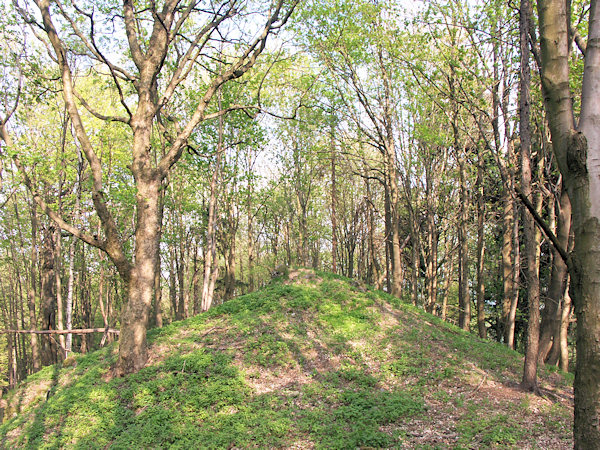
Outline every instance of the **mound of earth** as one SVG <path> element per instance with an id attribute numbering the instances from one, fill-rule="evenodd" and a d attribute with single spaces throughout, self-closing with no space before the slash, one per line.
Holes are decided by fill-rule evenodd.
<path id="1" fill-rule="evenodd" d="M 465 447 L 572 448 L 572 377 L 542 368 L 540 374 L 543 398 L 518 390 L 523 357 L 501 345 L 482 340 L 386 294 L 330 274 L 301 269 L 256 292 L 232 300 L 208 312 L 149 332 L 150 356 L 147 367 L 125 378 L 113 378 L 110 371 L 116 360 L 116 345 L 78 357 L 67 367 L 50 366 L 30 377 L 3 399 L 4 422 L 0 428 L 1 448 L 196 448 L 277 447 L 281 448 L 430 447 Z"/>

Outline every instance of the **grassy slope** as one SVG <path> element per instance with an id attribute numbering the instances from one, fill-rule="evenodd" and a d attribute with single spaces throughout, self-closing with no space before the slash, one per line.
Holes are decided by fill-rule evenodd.
<path id="1" fill-rule="evenodd" d="M 276 282 L 260 291 L 233 300 L 209 312 L 150 332 L 151 356 L 148 366 L 133 376 L 111 379 L 109 370 L 116 358 L 114 346 L 76 359 L 72 367 L 48 367 L 33 376 L 7 398 L 13 410 L 21 410 L 0 427 L 0 447 L 57 448 L 207 447 L 214 448 L 241 447 L 347 448 L 358 447 L 475 447 L 504 446 L 554 448 L 570 447 L 571 411 L 568 400 L 570 380 L 557 373 L 541 372 L 549 397 L 544 400 L 515 390 L 522 364 L 521 356 L 498 344 L 484 342 L 383 293 L 359 288 L 346 279 L 306 271 L 297 273 L 294 282 Z"/>

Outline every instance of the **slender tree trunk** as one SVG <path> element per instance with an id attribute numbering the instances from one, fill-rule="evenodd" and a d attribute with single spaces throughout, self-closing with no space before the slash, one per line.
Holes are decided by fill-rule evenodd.
<path id="1" fill-rule="evenodd" d="M 551 349 L 547 357 L 547 364 L 553 366 L 559 366 L 562 370 L 568 371 L 569 364 L 568 345 L 568 328 L 570 323 L 572 308 L 572 306 L 568 291 L 569 291 L 569 277 L 567 277 L 564 290 L 559 308 L 558 314 L 560 314 L 558 327 L 555 331 Z M 566 361 L 566 369 L 563 369 L 562 365 L 562 361 Z"/>
<path id="2" fill-rule="evenodd" d="M 392 296 L 401 297 L 402 293 L 403 272 L 402 253 L 400 238 L 399 221 L 399 213 L 400 203 L 397 174 L 395 151 L 394 147 L 390 144 L 386 157 L 387 158 L 388 174 L 390 186 L 390 209 L 392 247 L 392 268 L 393 272 L 392 277 Z"/>
<path id="3" fill-rule="evenodd" d="M 331 215 L 332 237 L 332 272 L 337 274 L 337 249 L 338 245 L 337 238 L 337 223 L 336 210 L 337 202 L 336 179 L 336 154 L 334 136 L 334 127 L 332 123 L 330 134 L 331 170 Z"/>
<path id="4" fill-rule="evenodd" d="M 204 270 L 202 296 L 201 307 L 201 311 L 206 311 L 212 306 L 214 294 L 214 287 L 216 283 L 217 270 L 216 245 L 216 221 L 217 185 L 221 168 L 221 161 L 223 149 L 223 125 L 222 116 L 219 119 L 219 135 L 217 152 L 214 169 L 211 179 L 207 230 L 206 235 L 206 245 L 204 253 Z"/>
<path id="5" fill-rule="evenodd" d="M 16 341 L 16 335 L 8 333 L 6 334 L 7 346 L 7 380 L 9 389 L 11 389 L 15 386 L 17 379 L 17 365 L 15 353 L 16 350 L 13 343 Z M 4 285 L 0 277 L 0 295 L 2 299 L 2 308 L 4 328 L 9 328 L 18 329 L 16 325 L 11 304 L 15 303 L 14 298 L 16 296 L 13 291 L 12 300 L 10 300 L 8 295 L 4 288 Z M 19 276 L 18 269 L 14 276 Z"/>
<path id="6" fill-rule="evenodd" d="M 201 298 L 200 283 L 200 279 L 201 269 L 198 265 L 198 241 L 196 238 L 193 253 L 193 271 L 192 282 L 193 304 L 193 314 L 196 315 L 200 312 L 200 304 Z"/>
<path id="7" fill-rule="evenodd" d="M 75 257 L 75 247 L 77 238 L 71 237 L 69 245 L 69 262 L 67 288 L 66 309 L 66 329 L 69 330 L 73 328 L 73 293 Z M 65 344 L 66 356 L 72 351 L 72 334 L 66 334 Z"/>
<path id="8" fill-rule="evenodd" d="M 31 330 L 37 330 L 37 325 L 35 307 L 36 306 L 37 286 L 36 278 L 37 268 L 37 241 L 38 221 L 35 203 L 31 205 L 31 234 L 32 238 L 30 272 L 30 285 L 28 293 L 29 326 Z M 32 368 L 33 372 L 39 371 L 41 367 L 41 361 L 40 357 L 38 339 L 35 334 L 31 334 Z"/>
<path id="9" fill-rule="evenodd" d="M 180 319 L 184 319 L 188 317 L 188 303 L 186 295 L 185 280 L 185 254 L 184 243 L 185 239 L 183 235 L 183 227 L 180 223 L 179 248 L 179 252 L 175 251 L 176 257 L 177 280 L 178 284 L 178 316 Z M 179 218 L 179 219 L 181 223 L 181 218 Z"/>
<path id="10" fill-rule="evenodd" d="M 512 283 L 512 297 L 510 300 L 510 307 L 508 312 L 507 325 L 505 331 L 505 341 L 508 348 L 515 349 L 514 342 L 516 322 L 516 315 L 519 299 L 520 289 L 520 272 L 521 262 L 519 236 L 519 230 L 518 209 L 514 215 L 512 236 L 513 244 Z"/>
<path id="11" fill-rule="evenodd" d="M 173 246 L 171 244 L 170 253 L 169 278 L 169 296 L 171 307 L 172 313 L 172 317 L 175 320 L 180 320 L 181 318 L 179 315 L 177 291 L 175 263 L 175 258 L 176 258 Z"/>
<path id="12" fill-rule="evenodd" d="M 159 195 L 158 218 L 159 227 L 158 234 L 158 240 L 159 244 L 157 247 L 156 263 L 154 277 L 154 299 L 153 303 L 154 313 L 154 322 L 156 327 L 160 328 L 163 326 L 162 307 L 161 269 L 160 240 L 161 240 L 163 231 L 164 203 L 165 190 L 163 181 L 163 187 L 160 191 Z"/>
<path id="13" fill-rule="evenodd" d="M 563 302 L 561 322 L 559 338 L 560 354 L 560 360 L 559 367 L 565 372 L 569 372 L 569 365 L 570 361 L 569 358 L 568 335 L 568 330 L 570 322 L 572 307 L 570 295 L 567 291 L 563 298 Z"/>
<path id="14" fill-rule="evenodd" d="M 514 288 L 513 283 L 513 254 L 513 215 L 514 211 L 513 206 L 514 201 L 508 190 L 508 186 L 505 190 L 504 200 L 503 221 L 502 244 L 502 262 L 503 292 L 502 307 L 500 320 L 501 326 L 500 335 L 504 337 L 504 342 L 507 343 L 507 331 L 509 327 L 509 317 Z"/>
<path id="15" fill-rule="evenodd" d="M 411 234 L 412 246 L 411 265 L 412 263 L 411 280 L 411 302 L 414 306 L 418 306 L 419 294 L 419 284 L 418 284 L 420 268 L 420 259 L 418 231 L 414 230 L 414 225 L 413 223 Z"/>
<path id="16" fill-rule="evenodd" d="M 485 320 L 485 276 L 484 272 L 485 240 L 484 232 L 485 216 L 485 205 L 483 179 L 484 165 L 483 156 L 480 151 L 478 157 L 477 180 L 477 227 L 477 321 L 479 338 L 487 339 L 487 330 Z"/>
<path id="17" fill-rule="evenodd" d="M 552 249 L 553 259 L 550 284 L 540 327 L 539 362 L 543 363 L 554 345 L 558 348 L 560 347 L 560 334 L 562 318 L 562 308 L 561 306 L 564 302 L 564 298 L 567 275 L 567 266 L 557 250 L 553 247 Z M 558 219 L 556 230 L 557 238 L 562 248 L 567 249 L 569 246 L 569 240 L 571 220 L 571 207 L 569 198 L 565 190 L 561 188 L 560 200 L 558 210 L 556 215 Z M 557 355 L 561 354 L 558 350 Z"/>
<path id="18" fill-rule="evenodd" d="M 55 279 L 56 301 L 56 324 L 57 330 L 64 330 L 63 303 L 62 289 L 61 270 L 62 248 L 62 240 L 60 228 L 55 228 L 55 240 L 56 244 L 55 255 Z M 57 355 L 61 361 L 66 357 L 64 349 L 66 345 L 65 336 L 61 334 L 58 336 L 60 348 Z"/>
<path id="19" fill-rule="evenodd" d="M 445 244 L 445 251 L 444 255 L 448 260 L 447 268 L 445 271 L 444 283 L 443 292 L 441 312 L 441 319 L 446 322 L 447 316 L 447 308 L 450 288 L 452 280 L 452 275 L 454 272 L 454 252 L 451 252 L 451 242 L 446 235 Z"/>
<path id="20" fill-rule="evenodd" d="M 228 236 L 229 245 L 228 246 L 227 253 L 225 256 L 225 288 L 224 299 L 227 300 L 231 299 L 235 293 L 235 286 L 236 282 L 235 273 L 236 268 L 235 257 L 236 253 L 235 240 L 235 228 L 232 227 L 230 230 L 230 236 Z M 230 215 L 230 220 L 234 220 L 233 219 Z"/>
<path id="21" fill-rule="evenodd" d="M 527 345 L 521 387 L 526 390 L 537 392 L 537 370 L 540 318 L 539 279 L 537 261 L 537 248 L 536 231 L 534 219 L 527 209 L 523 208 L 522 213 L 524 245 L 526 265 L 527 294 L 529 311 L 527 333 Z M 529 201 L 533 201 L 532 190 L 531 145 L 530 116 L 530 98 L 529 37 L 529 15 L 530 7 L 529 0 L 521 0 L 520 9 L 520 95 L 519 99 L 520 115 L 521 161 L 521 189 L 523 194 Z"/>
<path id="22" fill-rule="evenodd" d="M 54 240 L 55 234 L 55 227 L 44 227 L 44 238 L 42 246 L 41 271 L 41 296 L 42 330 L 52 330 L 56 329 L 56 278 L 55 273 L 56 249 Z M 56 345 L 50 335 L 42 336 L 42 351 L 41 353 L 42 365 L 49 365 L 56 362 Z"/>
<path id="23" fill-rule="evenodd" d="M 253 183 L 249 172 L 248 177 L 248 189 L 246 203 L 247 222 L 248 240 L 248 245 L 247 249 L 248 255 L 248 288 L 249 292 L 253 292 L 255 289 L 255 276 L 254 272 L 255 258 L 255 250 L 254 243 L 255 239 L 254 232 L 254 218 L 252 210 Z M 250 172 L 251 164 L 251 158 L 249 153 L 248 160 L 248 169 Z"/>
<path id="24" fill-rule="evenodd" d="M 459 287 L 458 291 L 459 301 L 459 327 L 465 330 L 470 330 L 471 310 L 470 292 L 468 284 L 469 270 L 467 223 L 469 204 L 466 180 L 465 155 L 459 155 L 460 192 L 461 203 L 460 210 L 460 215 L 458 229 L 458 245 L 459 255 L 458 259 L 459 265 Z"/>
<path id="25" fill-rule="evenodd" d="M 386 292 L 391 293 L 392 285 L 392 236 L 391 213 L 389 187 L 389 185 L 386 180 L 384 187 L 384 203 L 385 225 L 385 250 L 386 288 Z"/>

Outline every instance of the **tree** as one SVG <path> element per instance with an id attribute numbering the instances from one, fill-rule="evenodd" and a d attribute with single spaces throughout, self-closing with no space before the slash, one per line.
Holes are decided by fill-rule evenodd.
<path id="1" fill-rule="evenodd" d="M 571 78 L 569 60 L 572 33 L 570 15 L 566 2 L 559 0 L 538 0 L 537 7 L 539 18 L 541 80 L 554 151 L 572 207 L 572 225 L 574 232 L 574 247 L 567 260 L 571 281 L 571 295 L 577 319 L 577 355 L 574 388 L 575 393 L 574 438 L 576 448 L 598 448 L 600 441 L 600 382 L 598 378 L 600 367 L 600 166 L 600 105 L 598 99 L 600 92 L 600 1 L 591 0 L 588 35 L 581 91 L 581 108 L 577 124 L 570 88 Z"/>
<path id="2" fill-rule="evenodd" d="M 78 141 L 91 169 L 93 204 L 102 226 L 103 236 L 97 236 L 71 225 L 48 206 L 41 196 L 35 195 L 36 202 L 59 226 L 87 243 L 104 251 L 115 265 L 126 287 L 127 302 L 122 312 L 118 370 L 122 374 L 134 372 L 143 367 L 147 359 L 146 331 L 151 307 L 160 232 L 159 198 L 163 183 L 189 144 L 190 138 L 200 123 L 236 109 L 245 109 L 248 105 L 234 105 L 225 110 L 215 109 L 211 102 L 221 86 L 242 76 L 253 67 L 271 34 L 275 33 L 286 23 L 293 11 L 296 3 L 282 0 L 261 8 L 265 21 L 261 30 L 255 34 L 250 30 L 240 29 L 236 38 L 228 37 L 233 31 L 233 19 L 260 6 L 232 0 L 198 7 L 195 2 L 167 1 L 160 5 L 153 3 L 147 8 L 137 8 L 133 0 L 124 0 L 120 14 L 114 14 L 112 7 L 96 8 L 92 5 L 72 6 L 47 0 L 35 0 L 41 18 L 41 24 L 27 9 L 27 5 L 20 5 L 19 9 L 25 21 L 43 30 L 53 60 L 57 62 L 64 101 Z M 104 185 L 102 161 L 84 123 L 85 112 L 100 119 L 127 125 L 130 131 L 131 158 L 130 169 L 136 188 L 136 212 L 133 256 L 128 255 L 109 203 Z M 108 70 L 113 90 L 119 96 L 122 116 L 108 115 L 98 111 L 79 94 L 71 57 L 72 53 L 84 53 L 91 66 Z M 207 82 L 198 86 L 194 108 L 191 113 L 178 117 L 176 104 L 185 80 L 193 73 L 199 75 L 199 67 L 211 76 Z M 108 60 L 111 48 L 102 48 L 103 32 L 97 31 L 108 23 L 118 23 L 123 32 L 112 36 L 122 38 L 110 44 L 126 51 L 130 58 L 122 67 Z M 167 152 L 155 162 L 152 153 L 154 136 L 159 133 L 168 141 Z M 223 61 L 220 71 L 212 71 L 205 61 L 217 58 Z M 68 24 L 71 34 L 77 38 L 77 44 L 62 34 L 62 24 Z M 221 53 L 212 43 L 221 39 L 226 44 L 236 42 Z M 3 126 L 3 140 L 12 146 L 7 130 Z M 15 160 L 26 177 L 26 172 L 15 151 Z"/>

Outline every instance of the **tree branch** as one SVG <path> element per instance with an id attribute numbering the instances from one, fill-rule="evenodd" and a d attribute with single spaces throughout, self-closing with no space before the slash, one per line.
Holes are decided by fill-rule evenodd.
<path id="1" fill-rule="evenodd" d="M 524 194 L 519 187 L 515 186 L 514 188 L 517 195 L 533 217 L 536 223 L 548 238 L 567 266 L 567 267 L 571 268 L 571 261 L 566 249 L 561 246 L 558 239 L 544 220 L 537 212 L 534 206 Z"/>

